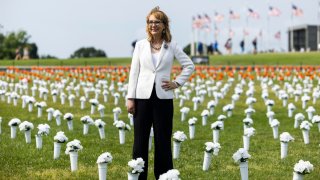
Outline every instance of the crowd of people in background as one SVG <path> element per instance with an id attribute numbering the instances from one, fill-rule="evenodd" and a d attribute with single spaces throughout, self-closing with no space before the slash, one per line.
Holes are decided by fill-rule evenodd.
<path id="1" fill-rule="evenodd" d="M 23 47 L 18 47 L 17 49 L 16 47 L 15 54 L 15 60 L 28 60 L 30 59 L 29 54 L 29 48 L 27 47 L 21 48 Z"/>
<path id="2" fill-rule="evenodd" d="M 206 46 L 204 43 L 200 42 L 197 43 L 197 50 L 196 54 L 198 55 L 202 55 L 206 54 L 205 51 L 207 52 L 208 55 L 220 55 L 224 54 L 220 50 L 218 41 L 217 40 L 212 43 Z M 233 54 L 233 42 L 232 38 L 228 38 L 223 46 L 225 50 L 225 54 Z M 258 53 L 258 40 L 256 36 L 252 41 L 251 43 L 252 45 L 252 49 L 251 53 L 256 54 Z M 246 53 L 246 50 L 245 39 L 242 39 L 239 44 L 240 50 L 240 54 L 242 54 Z M 206 50 L 205 49 L 206 47 Z"/>

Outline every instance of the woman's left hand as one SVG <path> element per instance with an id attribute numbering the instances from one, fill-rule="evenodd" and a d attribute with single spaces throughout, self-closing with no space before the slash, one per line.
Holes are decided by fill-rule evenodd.
<path id="1" fill-rule="evenodd" d="M 177 84 L 173 82 L 169 81 L 162 81 L 162 85 L 161 86 L 165 91 L 172 90 L 176 88 L 178 88 Z"/>

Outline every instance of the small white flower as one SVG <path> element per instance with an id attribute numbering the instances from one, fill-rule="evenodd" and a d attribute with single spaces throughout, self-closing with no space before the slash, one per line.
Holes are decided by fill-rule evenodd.
<path id="1" fill-rule="evenodd" d="M 250 118 L 245 118 L 244 120 L 243 118 L 243 123 L 246 125 L 251 126 L 253 124 L 253 120 Z"/>
<path id="2" fill-rule="evenodd" d="M 42 135 L 48 135 L 50 130 L 50 126 L 47 124 L 39 124 L 37 127 L 39 131 L 38 130 L 38 135 L 44 136 Z"/>
<path id="3" fill-rule="evenodd" d="M 311 170 L 312 172 L 314 168 L 312 164 L 308 161 L 299 160 L 299 162 L 295 164 L 294 169 L 294 171 L 298 173 L 299 174 L 307 174 L 311 173 Z"/>
<path id="4" fill-rule="evenodd" d="M 220 130 L 223 128 L 223 123 L 221 121 L 217 121 L 211 124 L 211 129 Z"/>
<path id="5" fill-rule="evenodd" d="M 130 169 L 129 168 L 129 172 L 133 174 L 137 174 L 142 172 L 145 170 L 143 170 L 145 162 L 144 161 L 142 158 L 136 158 L 138 159 L 133 159 L 128 162 L 128 165 Z"/>
<path id="6" fill-rule="evenodd" d="M 197 120 L 197 118 L 195 117 L 193 117 L 189 119 L 188 122 L 188 123 L 190 126 L 195 125 L 195 124 Z"/>
<path id="7" fill-rule="evenodd" d="M 300 125 L 300 129 L 306 130 L 310 130 L 310 129 L 312 126 L 312 124 L 308 121 L 303 121 Z"/>
<path id="8" fill-rule="evenodd" d="M 291 110 L 295 110 L 296 108 L 294 104 L 293 103 L 289 103 L 288 105 L 288 109 Z"/>
<path id="9" fill-rule="evenodd" d="M 113 158 L 111 154 L 108 152 L 106 152 L 102 154 L 98 157 L 97 162 L 98 163 L 107 163 L 107 164 L 111 163 Z"/>
<path id="10" fill-rule="evenodd" d="M 19 127 L 20 131 L 28 131 L 34 129 L 34 126 L 31 122 L 25 121 L 23 122 L 20 124 L 19 123 Z"/>
<path id="11" fill-rule="evenodd" d="M 181 142 L 185 141 L 187 138 L 187 137 L 184 133 L 183 131 L 176 131 L 173 136 L 174 141 Z"/>
<path id="12" fill-rule="evenodd" d="M 205 109 L 205 110 L 202 111 L 201 116 L 208 116 L 209 115 L 209 111 Z"/>
<path id="13" fill-rule="evenodd" d="M 295 116 L 295 120 L 299 121 L 303 121 L 305 118 L 305 116 L 301 113 L 297 113 Z"/>
<path id="14" fill-rule="evenodd" d="M 70 121 L 73 120 L 73 116 L 74 118 L 73 114 L 69 113 L 66 113 L 63 118 L 66 120 Z"/>
<path id="15" fill-rule="evenodd" d="M 318 115 L 316 115 L 312 117 L 312 123 L 320 123 L 320 116 Z"/>
<path id="16" fill-rule="evenodd" d="M 106 123 L 100 119 L 98 119 L 94 121 L 95 126 L 99 128 L 103 128 L 104 127 Z"/>
<path id="17" fill-rule="evenodd" d="M 64 132 L 60 131 L 58 132 L 57 133 L 54 137 L 54 141 L 55 141 L 59 143 L 64 143 L 68 141 L 68 139 L 64 134 Z"/>
<path id="18" fill-rule="evenodd" d="M 180 109 L 180 112 L 183 113 L 188 113 L 190 110 L 190 108 L 186 107 L 184 107 Z"/>
<path id="19" fill-rule="evenodd" d="M 219 143 L 207 142 L 205 144 L 205 151 L 209 153 L 213 153 L 214 155 L 218 155 L 218 153 L 221 147 Z"/>
<path id="20" fill-rule="evenodd" d="M 227 119 L 228 118 L 224 115 L 219 115 L 217 118 L 218 121 L 223 121 Z"/>
<path id="21" fill-rule="evenodd" d="M 251 156 L 252 155 L 248 154 L 248 151 L 243 148 L 240 148 L 238 151 L 233 154 L 233 156 L 232 156 L 235 162 L 238 163 L 242 162 L 246 162 Z"/>
<path id="22" fill-rule="evenodd" d="M 10 126 L 18 126 L 21 122 L 21 120 L 17 118 L 14 118 L 10 120 L 8 124 Z"/>
<path id="23" fill-rule="evenodd" d="M 270 127 L 275 127 L 279 126 L 280 122 L 276 119 L 273 119 L 270 124 Z"/>
<path id="24" fill-rule="evenodd" d="M 175 169 L 170 169 L 172 170 L 169 170 L 165 173 L 160 175 L 159 178 L 159 180 L 180 180 L 179 176 L 180 174 L 180 172 L 179 171 Z"/>
<path id="25" fill-rule="evenodd" d="M 284 132 L 280 134 L 280 141 L 283 142 L 287 143 L 291 141 L 294 141 L 294 139 L 288 132 Z"/>
<path id="26" fill-rule="evenodd" d="M 89 116 L 87 115 L 80 118 L 80 119 L 83 124 L 89 124 L 90 125 L 94 124 L 94 122 L 92 118 Z"/>
<path id="27" fill-rule="evenodd" d="M 117 107 L 113 109 L 113 113 L 119 113 L 117 114 L 121 113 L 121 108 L 119 107 Z"/>
<path id="28" fill-rule="evenodd" d="M 112 124 L 115 126 L 119 129 L 122 130 L 131 130 L 131 127 L 127 124 L 123 122 L 125 121 L 119 120 L 117 121 L 116 121 Z"/>
<path id="29" fill-rule="evenodd" d="M 83 148 L 80 141 L 76 139 L 75 139 L 72 141 L 68 142 L 66 146 L 67 146 L 65 153 L 68 154 L 71 152 L 77 152 L 83 149 Z"/>

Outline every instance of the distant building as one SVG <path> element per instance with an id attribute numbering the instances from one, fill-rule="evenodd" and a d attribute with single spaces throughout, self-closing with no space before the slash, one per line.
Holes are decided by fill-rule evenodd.
<path id="1" fill-rule="evenodd" d="M 314 25 L 299 25 L 288 29 L 288 49 L 290 52 L 293 51 L 315 51 L 319 50 L 320 40 L 320 26 Z M 291 34 L 293 31 L 293 37 L 292 34 Z"/>

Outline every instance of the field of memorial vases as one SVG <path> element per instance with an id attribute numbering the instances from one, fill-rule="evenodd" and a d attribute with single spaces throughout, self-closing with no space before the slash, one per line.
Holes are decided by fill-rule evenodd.
<path id="1" fill-rule="evenodd" d="M 225 67 L 197 66 L 195 72 L 183 86 L 174 90 L 174 114 L 172 138 L 172 154 L 175 168 L 159 176 L 161 180 L 178 179 L 290 179 L 298 180 L 305 179 L 320 179 L 320 67 L 302 66 L 269 66 Z M 145 167 L 145 160 L 141 158 L 132 159 L 134 116 L 128 113 L 125 104 L 130 66 L 102 66 L 100 67 L 33 67 L 29 69 L 19 69 L 15 67 L 7 67 L 6 71 L 0 73 L 0 178 L 25 179 L 125 179 L 132 180 L 137 179 Z M 149 140 L 149 178 L 154 180 L 153 171 L 154 153 L 153 129 L 151 129 Z M 180 73 L 180 67 L 173 67 L 171 80 L 175 79 Z"/>

